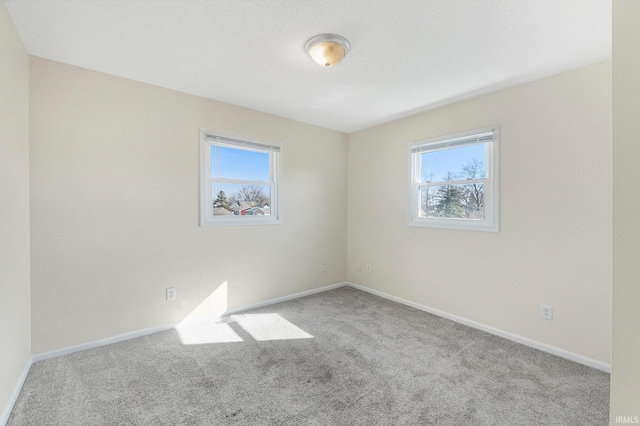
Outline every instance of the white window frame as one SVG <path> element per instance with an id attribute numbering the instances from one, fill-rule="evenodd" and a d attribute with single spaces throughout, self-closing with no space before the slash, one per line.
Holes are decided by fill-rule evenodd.
<path id="1" fill-rule="evenodd" d="M 494 232 L 499 232 L 499 172 L 498 163 L 499 141 L 499 127 L 493 126 L 425 140 L 416 141 L 408 143 L 409 171 L 409 191 L 408 226 L 439 228 Z M 485 179 L 449 181 L 448 184 L 465 184 L 471 182 L 484 183 L 484 197 L 485 203 L 484 220 L 457 218 L 432 218 L 420 217 L 420 190 L 426 183 L 422 182 L 421 169 L 421 154 L 427 152 L 441 150 L 449 148 L 474 145 L 480 143 L 485 143 Z M 442 182 L 434 182 L 430 185 L 442 184 Z"/>
<path id="2" fill-rule="evenodd" d="M 200 172 L 201 181 L 200 188 L 200 226 L 237 226 L 282 224 L 283 211 L 282 192 L 282 145 L 278 143 L 258 140 L 236 135 L 227 134 L 211 130 L 201 129 Z M 270 215 L 222 216 L 214 216 L 212 210 L 214 195 L 211 187 L 215 182 L 224 183 L 270 186 Z M 211 147 L 217 145 L 222 146 L 269 153 L 270 175 L 270 182 L 212 177 L 211 166 Z"/>

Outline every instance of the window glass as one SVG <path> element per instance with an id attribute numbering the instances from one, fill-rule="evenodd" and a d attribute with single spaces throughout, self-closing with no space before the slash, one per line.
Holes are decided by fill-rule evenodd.
<path id="1" fill-rule="evenodd" d="M 410 158 L 409 225 L 426 227 L 490 231 L 495 232 L 499 231 L 498 178 L 497 155 L 498 127 L 492 127 L 433 139 L 414 142 L 409 145 Z"/>
<path id="2" fill-rule="evenodd" d="M 211 148 L 211 178 L 237 179 L 269 182 L 269 175 L 270 165 L 268 152 L 260 152 L 252 150 L 213 145 Z"/>
<path id="3" fill-rule="evenodd" d="M 236 137 L 217 135 L 202 129 L 201 136 L 201 191 L 200 214 L 201 226 L 226 225 L 258 225 L 282 223 L 282 187 L 281 183 L 282 165 L 281 146 L 275 143 L 240 139 Z"/>
<path id="4" fill-rule="evenodd" d="M 484 195 L 484 183 L 474 183 L 466 185 L 457 184 L 453 185 L 429 186 L 423 186 L 421 189 L 420 210 L 419 217 L 444 218 L 459 218 L 477 220 L 483 220 L 485 216 Z"/>
<path id="5" fill-rule="evenodd" d="M 241 184 L 219 183 L 213 183 L 212 191 L 213 197 L 213 215 L 228 215 L 230 213 L 236 216 L 253 215 L 270 215 L 271 195 L 271 187 L 268 185 L 253 185 Z"/>
<path id="6" fill-rule="evenodd" d="M 439 150 L 423 153 L 421 161 L 422 165 L 422 182 L 428 182 L 454 180 L 461 180 L 471 178 L 485 178 L 485 143 L 475 145 Z"/>

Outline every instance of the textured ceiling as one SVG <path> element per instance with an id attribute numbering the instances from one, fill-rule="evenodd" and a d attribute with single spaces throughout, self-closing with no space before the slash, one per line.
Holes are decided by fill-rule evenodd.
<path id="1" fill-rule="evenodd" d="M 611 0 L 218 0 L 9 0 L 4 1 L 30 54 L 258 110 L 348 133 L 441 105 L 609 59 L 611 55 Z M 351 51 L 338 67 L 325 69 L 318 66 L 304 53 L 304 44 L 311 36 L 325 32 L 341 34 L 351 42 Z"/>

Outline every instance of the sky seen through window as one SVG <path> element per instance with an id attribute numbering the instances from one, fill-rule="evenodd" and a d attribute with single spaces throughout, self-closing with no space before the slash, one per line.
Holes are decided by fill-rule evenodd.
<path id="1" fill-rule="evenodd" d="M 485 159 L 485 144 L 474 145 L 428 152 L 422 154 L 422 179 L 424 183 L 430 181 L 434 182 L 446 180 L 448 172 L 452 174 L 454 179 L 465 179 L 462 168 L 470 161 L 475 158 L 484 165 Z M 484 172 L 481 176 L 476 176 L 476 178 L 485 178 Z"/>

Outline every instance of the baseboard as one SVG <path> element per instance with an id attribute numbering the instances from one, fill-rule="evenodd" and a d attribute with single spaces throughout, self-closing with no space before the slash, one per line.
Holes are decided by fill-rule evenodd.
<path id="1" fill-rule="evenodd" d="M 611 372 L 611 365 L 603 362 L 599 361 L 562 349 L 527 338 L 499 329 L 439 310 L 423 305 L 395 296 L 356 284 L 348 282 L 347 286 L 372 294 L 439 316 L 513 341 L 566 359 L 609 373 Z"/>
<path id="2" fill-rule="evenodd" d="M 35 355 L 31 358 L 33 363 L 47 359 L 53 358 L 70 354 L 76 352 L 120 342 L 175 328 L 180 322 L 157 326 L 145 329 L 122 334 L 99 340 L 61 349 Z M 254 304 L 235 308 L 227 310 L 221 315 L 217 316 L 216 318 L 266 306 L 310 295 L 327 291 L 348 285 L 348 283 L 343 282 L 301 292 L 268 300 Z M 207 319 L 216 319 L 213 317 Z"/>
<path id="3" fill-rule="evenodd" d="M 263 307 L 286 301 L 295 299 L 331 290 L 350 285 L 346 282 L 342 282 L 318 288 L 296 293 L 289 295 L 276 298 L 250 305 L 232 309 L 226 310 L 223 315 L 229 315 L 244 311 Z"/>
<path id="4" fill-rule="evenodd" d="M 170 324 L 162 325 L 118 335 L 74 346 L 48 352 L 39 354 L 33 356 L 33 363 L 48 359 L 66 355 L 77 352 L 98 347 L 120 342 L 171 329 L 175 327 L 178 323 L 174 323 Z"/>
<path id="5" fill-rule="evenodd" d="M 349 282 L 343 282 L 268 300 L 254 304 L 235 308 L 227 310 L 220 316 L 229 315 L 244 311 L 258 308 L 347 286 L 372 294 L 460 323 L 555 355 L 610 373 L 611 365 L 599 361 L 530 339 L 489 326 L 455 315 L 376 290 Z M 176 322 L 118 335 L 111 337 L 66 348 L 35 355 L 29 360 L 28 367 L 33 363 L 47 359 L 66 355 L 76 352 L 119 342 L 175 328 L 180 322 Z M 28 371 L 27 367 L 15 392 L 16 399 Z M 5 413 L 8 419 L 10 410 Z"/>
<path id="6" fill-rule="evenodd" d="M 33 357 L 30 357 L 27 362 L 16 384 L 4 409 L 0 418 L 0 426 L 5 426 L 7 422 L 21 390 L 27 377 L 29 371 L 33 363 Z"/>

